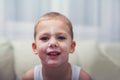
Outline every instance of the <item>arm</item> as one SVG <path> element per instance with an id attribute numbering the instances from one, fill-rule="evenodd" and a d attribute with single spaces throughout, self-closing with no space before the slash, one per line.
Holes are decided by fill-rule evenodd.
<path id="1" fill-rule="evenodd" d="M 88 75 L 90 74 L 88 74 L 83 70 L 81 68 L 80 76 L 79 80 L 92 80 L 92 78 Z"/>
<path id="2" fill-rule="evenodd" d="M 30 70 L 24 74 L 22 80 L 34 80 L 34 69 L 32 69 Z"/>

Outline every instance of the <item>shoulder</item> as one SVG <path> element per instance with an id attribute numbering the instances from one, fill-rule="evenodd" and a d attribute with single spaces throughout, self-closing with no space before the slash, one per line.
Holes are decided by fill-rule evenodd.
<path id="1" fill-rule="evenodd" d="M 27 71 L 23 76 L 22 80 L 34 80 L 34 69 L 30 69 L 32 70 Z"/>
<path id="2" fill-rule="evenodd" d="M 92 80 L 92 79 L 89 75 L 89 74 L 85 72 L 85 71 L 81 69 L 80 73 L 80 77 L 79 80 Z"/>

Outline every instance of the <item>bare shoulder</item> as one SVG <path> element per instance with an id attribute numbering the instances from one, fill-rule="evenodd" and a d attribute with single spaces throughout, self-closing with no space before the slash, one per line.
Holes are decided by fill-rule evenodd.
<path id="1" fill-rule="evenodd" d="M 34 69 L 30 69 L 32 70 L 27 71 L 23 76 L 22 80 L 34 80 Z"/>
<path id="2" fill-rule="evenodd" d="M 81 69 L 80 74 L 80 79 L 78 80 L 92 80 L 92 79 L 89 74 L 85 72 L 85 71 Z"/>

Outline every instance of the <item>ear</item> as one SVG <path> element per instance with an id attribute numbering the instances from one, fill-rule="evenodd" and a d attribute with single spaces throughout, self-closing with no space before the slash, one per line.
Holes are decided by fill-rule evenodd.
<path id="1" fill-rule="evenodd" d="M 37 46 L 35 42 L 32 43 L 32 48 L 34 53 L 37 54 Z"/>
<path id="2" fill-rule="evenodd" d="M 75 51 L 76 43 L 75 41 L 72 41 L 71 46 L 70 53 L 73 53 Z"/>

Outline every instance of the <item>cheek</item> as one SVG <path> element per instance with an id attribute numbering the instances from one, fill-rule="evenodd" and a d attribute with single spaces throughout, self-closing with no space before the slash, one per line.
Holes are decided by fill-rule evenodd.
<path id="1" fill-rule="evenodd" d="M 38 57 L 39 57 L 41 61 L 45 61 L 46 57 L 45 52 L 45 47 L 39 46 L 38 49 Z"/>
<path id="2" fill-rule="evenodd" d="M 37 50 L 43 50 L 47 47 L 47 43 L 44 43 L 39 41 L 35 44 L 37 44 Z"/>
<path id="3" fill-rule="evenodd" d="M 70 45 L 67 43 L 62 45 L 62 50 L 65 54 L 69 54 L 70 50 Z"/>
<path id="4" fill-rule="evenodd" d="M 44 55 L 41 54 L 44 54 L 47 46 L 44 44 L 44 45 L 40 43 L 38 43 L 37 46 L 37 50 L 39 57 Z"/>
<path id="5" fill-rule="evenodd" d="M 68 61 L 70 49 L 71 48 L 67 45 L 63 45 L 61 50 L 62 50 L 61 60 L 66 61 L 64 62 Z"/>

